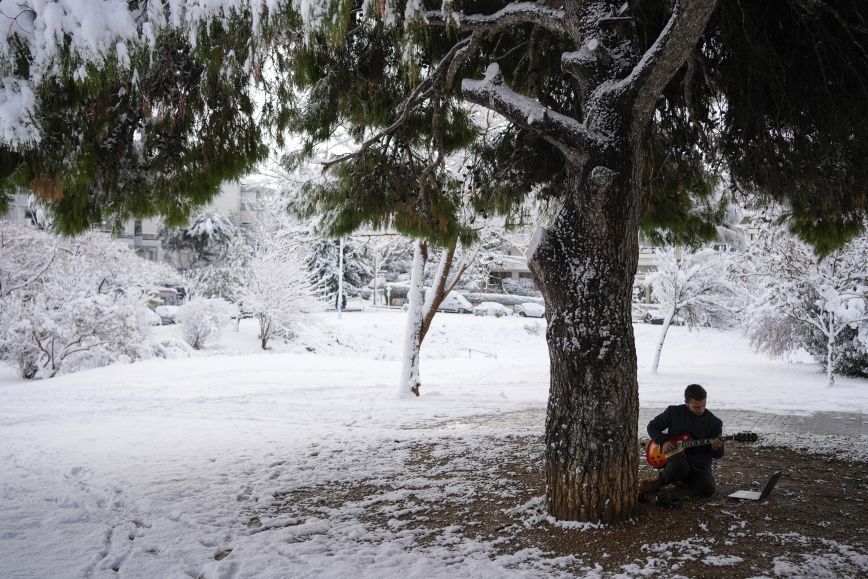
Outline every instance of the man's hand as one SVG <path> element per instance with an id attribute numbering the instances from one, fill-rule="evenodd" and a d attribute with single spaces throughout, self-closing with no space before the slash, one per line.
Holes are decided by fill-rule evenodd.
<path id="1" fill-rule="evenodd" d="M 712 439 L 711 447 L 715 450 L 717 450 L 723 447 L 723 442 L 720 437 Z"/>
<path id="2" fill-rule="evenodd" d="M 668 453 L 676 448 L 676 445 L 671 441 L 667 440 L 662 446 L 661 448 L 664 454 Z"/>

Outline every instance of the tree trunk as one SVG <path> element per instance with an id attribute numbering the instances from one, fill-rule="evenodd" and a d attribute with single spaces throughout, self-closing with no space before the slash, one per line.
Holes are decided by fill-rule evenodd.
<path id="1" fill-rule="evenodd" d="M 422 334 L 424 290 L 424 267 L 427 260 L 427 242 L 416 240 L 415 246 L 410 286 L 408 296 L 409 301 L 402 368 L 400 392 L 403 397 L 412 394 L 419 396 L 421 384 L 420 380 L 419 363 Z"/>
<path id="2" fill-rule="evenodd" d="M 444 249 L 433 280 L 433 284 L 430 294 L 426 295 L 422 316 L 422 324 L 420 334 L 420 347 L 440 306 L 448 293 L 446 283 L 452 266 L 457 245 L 457 240 L 454 240 L 448 247 Z"/>
<path id="3" fill-rule="evenodd" d="M 267 344 L 270 338 L 271 321 L 269 317 L 262 315 L 259 320 L 260 326 L 260 332 L 259 336 L 261 344 L 261 347 L 263 350 L 267 350 Z"/>
<path id="4" fill-rule="evenodd" d="M 674 307 L 668 311 L 663 323 L 663 325 L 655 352 L 655 356 L 653 361 L 652 372 L 653 374 L 657 374 L 662 350 L 667 333 L 675 314 Z"/>
<path id="5" fill-rule="evenodd" d="M 343 308 L 343 292 L 344 264 L 344 239 L 342 236 L 339 241 L 339 256 L 337 302 L 336 307 L 339 319 L 342 318 Z"/>
<path id="6" fill-rule="evenodd" d="M 550 230 L 541 232 L 532 244 L 530 267 L 545 299 L 551 379 L 546 425 L 545 469 L 549 512 L 558 519 L 608 522 L 630 518 L 636 510 L 638 465 L 637 437 L 638 405 L 637 366 L 631 318 L 631 292 L 638 259 L 639 195 L 635 185 L 641 173 L 622 159 L 621 174 L 602 166 L 570 175 L 563 185 L 571 191 Z"/>
<path id="7" fill-rule="evenodd" d="M 827 352 L 826 361 L 827 365 L 826 369 L 827 379 L 827 387 L 832 387 L 835 381 L 833 364 L 834 366 L 834 344 L 836 336 L 834 332 L 832 332 L 832 325 L 830 322 L 829 327 L 829 332 L 827 336 Z M 831 313 L 829 316 L 831 323 Z"/>

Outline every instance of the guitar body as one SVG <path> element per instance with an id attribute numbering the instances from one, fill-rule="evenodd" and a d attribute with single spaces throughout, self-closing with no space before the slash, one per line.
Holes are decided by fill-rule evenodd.
<path id="1" fill-rule="evenodd" d="M 646 457 L 648 464 L 653 467 L 659 469 L 663 468 L 668 462 L 668 455 L 662 451 L 662 446 L 651 439 L 645 449 Z M 684 435 L 675 436 L 667 438 L 667 441 L 674 443 L 676 447 L 681 443 L 692 440 L 691 434 L 682 434 Z M 670 451 L 669 456 L 681 451 L 681 450 Z"/>

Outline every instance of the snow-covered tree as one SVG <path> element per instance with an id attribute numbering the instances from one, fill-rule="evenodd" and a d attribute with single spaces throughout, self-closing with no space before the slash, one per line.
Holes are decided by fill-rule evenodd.
<path id="1" fill-rule="evenodd" d="M 358 296 L 373 277 L 373 269 L 369 253 L 365 245 L 350 237 L 344 238 L 343 249 L 343 280 L 340 279 L 340 250 L 341 244 L 339 240 L 325 237 L 314 237 L 309 243 L 307 253 L 307 266 L 310 273 L 310 282 L 317 290 L 319 299 L 325 303 L 332 304 L 337 308 L 340 302 L 349 297 Z M 342 286 L 343 295 L 339 296 L 339 286 Z"/>
<path id="2" fill-rule="evenodd" d="M 175 274 L 165 267 L 139 258 L 123 244 L 95 232 L 72 238 L 57 237 L 47 232 L 0 222 L 0 356 L 16 365 L 24 377 L 31 378 L 40 373 L 46 376 L 102 365 L 121 359 L 135 360 L 145 355 L 139 349 L 145 345 L 154 314 L 147 309 L 147 302 L 154 289 L 170 281 Z"/>
<path id="3" fill-rule="evenodd" d="M 179 228 L 165 227 L 159 232 L 164 251 L 164 260 L 181 272 L 186 298 L 203 297 L 220 297 L 236 303 L 243 292 L 244 279 L 241 273 L 249 255 L 248 243 L 243 234 L 227 217 L 215 211 L 205 211 L 194 216 L 187 227 Z"/>
<path id="4" fill-rule="evenodd" d="M 780 355 L 800 347 L 808 347 L 819 354 L 826 371 L 828 385 L 832 387 L 842 349 L 849 348 L 856 354 L 868 353 L 868 235 L 859 236 L 839 249 L 823 256 L 782 227 L 771 222 L 765 224 L 760 236 L 748 257 L 748 272 L 754 276 L 757 296 L 748 313 L 747 332 L 756 348 L 773 355 Z M 841 339 L 846 334 L 853 340 L 846 344 Z"/>
<path id="5" fill-rule="evenodd" d="M 394 232 L 366 232 L 362 231 L 355 236 L 359 241 L 363 241 L 371 255 L 373 279 L 371 283 L 373 291 L 371 300 L 373 305 L 378 305 L 380 301 L 380 296 L 384 290 L 386 279 L 386 266 L 397 256 L 405 252 L 406 248 L 412 244 L 408 239 Z"/>
<path id="6" fill-rule="evenodd" d="M 737 293 L 737 288 L 730 276 L 727 254 L 709 249 L 678 252 L 675 248 L 669 248 L 658 255 L 658 269 L 648 276 L 646 282 L 652 289 L 653 297 L 664 311 L 664 321 L 655 351 L 651 372 L 657 373 L 664 343 L 669 327 L 676 316 L 682 317 L 690 328 L 701 326 L 719 327 L 730 325 L 734 316 L 733 299 Z"/>
<path id="7" fill-rule="evenodd" d="M 58 249 L 58 238 L 44 234 L 35 233 L 32 227 L 19 226 L 7 221 L 0 220 L 0 298 L 13 292 L 26 290 L 38 282 L 52 264 L 57 255 Z"/>
<path id="8" fill-rule="evenodd" d="M 178 308 L 176 316 L 176 321 L 179 325 L 183 339 L 195 349 L 199 350 L 218 340 L 224 326 L 228 324 L 232 316 L 239 314 L 237 308 L 222 298 L 193 298 Z"/>
<path id="9" fill-rule="evenodd" d="M 316 298 L 319 289 L 311 282 L 310 273 L 305 264 L 305 256 L 310 238 L 307 229 L 291 222 L 280 197 L 262 199 L 257 212 L 257 218 L 250 236 L 251 244 L 251 256 L 245 270 L 246 277 L 243 298 L 243 310 L 255 316 L 259 323 L 259 338 L 262 349 L 267 349 L 269 340 L 275 337 L 291 338 L 295 324 L 322 308 Z"/>
<path id="10" fill-rule="evenodd" d="M 192 217 L 188 226 L 183 228 L 163 227 L 159 234 L 164 252 L 165 261 L 182 272 L 215 264 L 225 260 L 238 236 L 238 231 L 229 218 L 215 211 L 205 211 Z"/>

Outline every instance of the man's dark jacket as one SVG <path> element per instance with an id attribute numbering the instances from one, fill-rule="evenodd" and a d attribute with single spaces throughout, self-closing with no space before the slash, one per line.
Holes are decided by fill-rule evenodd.
<path id="1" fill-rule="evenodd" d="M 671 436 L 678 436 L 686 433 L 691 435 L 693 439 L 702 439 L 718 437 L 722 435 L 722 421 L 707 410 L 700 416 L 695 415 L 685 404 L 668 406 L 663 412 L 650 421 L 647 428 L 648 433 L 652 440 L 662 445 Z M 712 459 L 722 458 L 724 451 L 723 447 L 715 451 L 709 445 L 687 449 L 685 454 L 689 464 L 694 468 L 711 469 Z"/>

